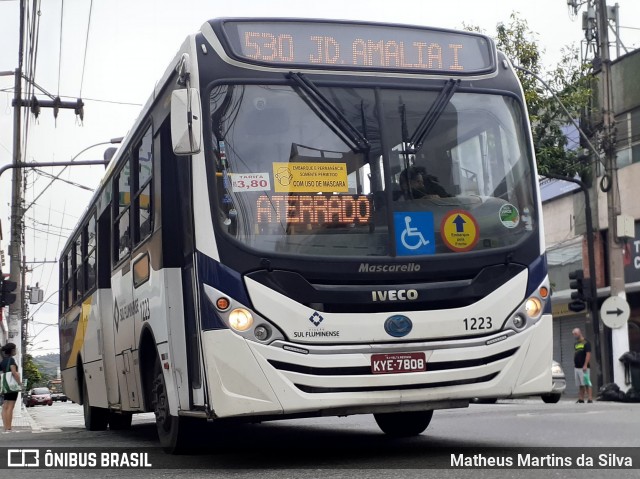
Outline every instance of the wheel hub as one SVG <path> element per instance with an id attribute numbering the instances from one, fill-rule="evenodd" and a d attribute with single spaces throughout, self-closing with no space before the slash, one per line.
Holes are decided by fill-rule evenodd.
<path id="1" fill-rule="evenodd" d="M 154 412 L 157 424 L 167 431 L 170 429 L 170 413 L 168 409 L 168 403 L 163 378 L 159 375 L 154 381 L 153 387 L 154 395 Z"/>

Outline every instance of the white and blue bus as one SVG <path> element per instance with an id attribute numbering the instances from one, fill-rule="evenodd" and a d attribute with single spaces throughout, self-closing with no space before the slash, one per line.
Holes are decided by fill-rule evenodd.
<path id="1" fill-rule="evenodd" d="M 551 316 L 541 208 L 531 134 L 522 88 L 508 59 L 482 34 L 411 26 L 341 21 L 284 19 L 215 19 L 186 39 L 115 156 L 83 217 L 62 252 L 60 264 L 60 327 L 62 375 L 68 397 L 83 405 L 88 430 L 129 428 L 133 413 L 154 412 L 161 445 L 170 452 L 186 448 L 192 429 L 204 421 L 261 420 L 372 413 L 383 432 L 400 437 L 422 433 L 436 409 L 467 407 L 471 398 L 499 398 L 545 393 L 551 389 Z"/>

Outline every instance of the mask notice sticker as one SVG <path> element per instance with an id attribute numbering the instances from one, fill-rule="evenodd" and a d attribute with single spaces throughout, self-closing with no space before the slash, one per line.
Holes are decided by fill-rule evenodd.
<path id="1" fill-rule="evenodd" d="M 257 191 L 270 191 L 271 189 L 269 173 L 231 173 L 230 175 L 232 190 L 235 193 Z"/>
<path id="2" fill-rule="evenodd" d="M 273 169 L 275 192 L 280 193 L 322 193 L 326 192 L 345 193 L 349 191 L 348 180 L 347 167 L 346 163 L 285 162 L 273 162 Z"/>
<path id="3" fill-rule="evenodd" d="M 520 215 L 518 209 L 513 205 L 509 204 L 505 204 L 500 208 L 499 213 L 499 218 L 501 223 L 507 228 L 511 229 L 517 227 L 520 221 Z"/>

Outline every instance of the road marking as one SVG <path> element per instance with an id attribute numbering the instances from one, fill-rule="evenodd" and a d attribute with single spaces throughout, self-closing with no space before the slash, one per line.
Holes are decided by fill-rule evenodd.
<path id="1" fill-rule="evenodd" d="M 535 417 L 546 416 L 544 417 L 553 416 L 565 416 L 568 414 L 580 415 L 593 414 L 599 414 L 611 412 L 606 410 L 590 411 L 568 411 L 564 410 L 566 411 L 551 413 L 542 411 L 535 413 L 526 413 L 516 414 L 516 417 Z"/>

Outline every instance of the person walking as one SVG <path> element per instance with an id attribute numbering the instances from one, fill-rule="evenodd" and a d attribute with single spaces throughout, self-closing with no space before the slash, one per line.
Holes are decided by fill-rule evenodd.
<path id="1" fill-rule="evenodd" d="M 5 372 L 11 372 L 18 383 L 21 383 L 21 379 L 18 371 L 18 367 L 14 357 L 17 353 L 17 349 L 15 343 L 6 343 L 1 350 L 3 359 L 0 363 L 0 371 Z M 3 394 L 2 414 L 1 412 L 4 429 L 4 433 L 12 432 L 13 411 L 18 397 L 18 392 L 12 392 Z"/>
<path id="2" fill-rule="evenodd" d="M 576 340 L 574 347 L 574 357 L 575 377 L 576 383 L 579 387 L 579 398 L 577 403 L 584 403 L 585 393 L 588 399 L 587 402 L 592 404 L 592 384 L 590 380 L 590 371 L 591 345 L 584 337 L 580 328 L 576 328 L 571 332 Z"/>

